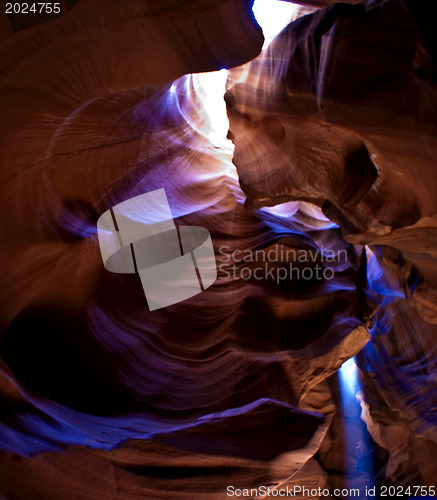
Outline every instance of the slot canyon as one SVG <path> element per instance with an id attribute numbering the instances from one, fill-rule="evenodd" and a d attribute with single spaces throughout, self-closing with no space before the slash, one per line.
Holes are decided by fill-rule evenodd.
<path id="1" fill-rule="evenodd" d="M 63 0 L 54 11 L 24 12 L 23 2 L 3 3 L 0 18 L 0 182 L 1 197 L 0 350 L 0 500 L 123 500 L 146 499 L 221 500 L 232 498 L 432 498 L 437 483 L 437 33 L 430 0 L 376 0 L 339 2 L 328 0 L 148 0 Z M 209 233 L 216 265 L 211 286 L 202 286 L 201 263 L 194 260 L 202 291 L 165 307 L 149 307 L 139 272 L 109 272 L 104 263 L 99 218 L 111 213 L 118 235 L 115 206 L 163 188 L 176 227 L 199 226 Z M 165 265 L 165 248 L 155 262 Z"/>

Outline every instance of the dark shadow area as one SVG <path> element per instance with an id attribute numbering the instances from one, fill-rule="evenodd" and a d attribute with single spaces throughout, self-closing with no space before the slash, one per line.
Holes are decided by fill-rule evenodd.
<path id="1" fill-rule="evenodd" d="M 16 317 L 5 332 L 0 348 L 0 355 L 20 382 L 29 389 L 76 410 L 92 414 L 106 414 L 124 411 L 131 398 L 129 392 L 120 383 L 113 365 L 113 359 L 93 337 L 87 326 L 84 313 L 49 305 L 29 307 Z"/>

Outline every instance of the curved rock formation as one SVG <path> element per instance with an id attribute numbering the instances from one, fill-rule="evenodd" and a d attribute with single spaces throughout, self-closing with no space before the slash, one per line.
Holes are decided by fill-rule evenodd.
<path id="1" fill-rule="evenodd" d="M 242 488 L 297 486 L 334 487 L 346 478 L 341 432 L 343 410 L 336 375 L 343 362 L 356 355 L 365 381 L 361 396 L 363 417 L 374 442 L 379 478 L 399 484 L 433 484 L 431 456 L 435 449 L 435 324 L 433 239 L 434 217 L 434 51 L 422 9 L 396 0 L 327 7 L 292 22 L 261 55 L 262 35 L 251 13 L 251 2 L 203 0 L 159 2 L 63 2 L 67 11 L 52 19 L 35 18 L 31 27 L 24 18 L 1 16 L 0 65 L 2 232 L 0 386 L 2 404 L 0 434 L 0 494 L 9 500 L 132 498 L 227 498 L 227 485 Z M 212 287 L 184 302 L 149 312 L 138 275 L 112 274 L 103 269 L 96 228 L 99 216 L 123 200 L 164 187 L 177 226 L 202 226 L 212 234 L 219 276 Z M 254 60 L 230 72 L 226 96 L 233 146 L 216 132 L 205 110 L 204 89 L 195 72 L 235 67 Z"/>
<path id="2" fill-rule="evenodd" d="M 352 243 L 369 245 L 368 275 L 374 302 L 380 304 L 371 326 L 373 339 L 360 354 L 359 359 L 366 383 L 363 402 L 369 428 L 376 442 L 391 452 L 385 474 L 401 484 L 435 484 L 435 466 L 425 459 L 435 447 L 435 343 L 432 339 L 435 321 L 435 281 L 434 230 L 436 209 L 434 191 L 437 181 L 434 168 L 436 149 L 435 37 L 429 28 L 429 11 L 424 2 L 385 1 L 349 6 L 339 4 L 301 18 L 289 25 L 261 55 L 248 65 L 243 77 L 240 70 L 226 96 L 230 121 L 230 136 L 235 144 L 234 158 L 249 208 L 301 200 L 317 204 L 328 217 L 338 223 L 346 240 Z"/>

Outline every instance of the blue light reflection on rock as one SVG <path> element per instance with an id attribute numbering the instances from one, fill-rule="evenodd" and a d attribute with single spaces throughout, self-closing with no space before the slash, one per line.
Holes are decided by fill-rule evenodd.
<path id="1" fill-rule="evenodd" d="M 357 396 L 361 386 L 359 375 L 359 371 L 354 358 L 351 358 L 342 365 L 338 373 L 342 419 L 342 427 L 344 447 L 344 451 L 345 487 L 351 489 L 359 489 L 360 493 L 359 497 L 354 494 L 354 498 L 367 498 L 365 494 L 366 489 L 373 487 L 374 468 L 373 464 L 371 440 L 364 423 L 361 418 L 361 408 Z"/>

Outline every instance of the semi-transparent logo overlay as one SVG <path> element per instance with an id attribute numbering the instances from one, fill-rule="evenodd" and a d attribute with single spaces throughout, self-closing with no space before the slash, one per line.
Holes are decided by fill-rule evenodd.
<path id="1" fill-rule="evenodd" d="M 138 273 L 140 277 L 150 311 L 179 303 L 198 294 L 212 285 L 217 277 L 217 269 L 214 251 L 209 231 L 203 227 L 191 226 L 176 226 L 163 188 L 134 197 L 115 206 L 100 216 L 97 223 L 99 243 L 104 265 L 108 271 L 116 273 Z"/>

